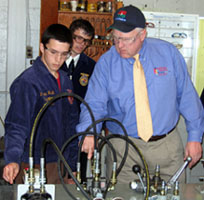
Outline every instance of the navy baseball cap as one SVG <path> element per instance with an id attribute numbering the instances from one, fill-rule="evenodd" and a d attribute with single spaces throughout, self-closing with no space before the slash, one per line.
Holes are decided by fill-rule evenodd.
<path id="1" fill-rule="evenodd" d="M 107 28 L 107 30 L 114 29 L 118 30 L 125 33 L 129 32 L 138 27 L 141 28 L 145 28 L 146 24 L 146 20 L 142 12 L 138 8 L 131 5 L 120 8 L 116 11 L 114 15 L 114 22 L 111 26 Z"/>

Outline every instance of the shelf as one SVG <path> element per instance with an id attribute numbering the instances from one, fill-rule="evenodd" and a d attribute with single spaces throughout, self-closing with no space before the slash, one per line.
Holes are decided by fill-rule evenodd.
<path id="1" fill-rule="evenodd" d="M 92 25 L 95 29 L 95 35 L 105 36 L 107 34 L 106 30 L 112 23 L 112 14 L 110 13 L 98 14 L 94 13 L 74 12 L 59 12 L 58 15 L 58 23 L 60 23 L 66 25 L 68 28 L 69 26 L 73 20 L 75 20 L 79 18 L 82 18 L 88 20 Z"/>
<path id="2" fill-rule="evenodd" d="M 66 11 L 58 10 L 58 13 L 68 14 L 75 15 L 100 15 L 98 16 L 103 15 L 104 15 L 107 16 L 105 15 L 112 16 L 112 13 L 110 12 L 87 12 L 75 11 L 77 12 L 73 11 Z"/>
<path id="3" fill-rule="evenodd" d="M 116 1 L 114 0 L 104 0 L 104 2 L 112 1 L 112 11 L 110 12 L 91 12 L 75 11 L 65 10 L 59 9 L 59 1 L 57 0 L 44 0 L 42 1 L 41 2 L 41 25 L 40 29 L 41 35 L 47 27 L 48 26 L 53 23 L 59 23 L 69 27 L 70 25 L 74 20 L 82 18 L 88 20 L 93 26 L 95 30 L 95 35 L 102 36 L 100 37 L 105 37 L 107 34 L 107 29 L 113 22 L 113 16 L 115 12 L 116 6 Z M 106 39 L 104 40 L 93 40 L 93 45 L 88 48 L 85 52 L 86 53 L 92 58 L 96 61 L 97 61 L 99 57 L 109 49 L 111 45 L 111 41 L 107 41 Z M 108 44 L 107 46 L 106 41 Z"/>
<path id="4" fill-rule="evenodd" d="M 159 29 L 172 30 L 187 31 L 192 31 L 193 33 L 194 29 L 192 28 L 179 27 L 175 27 L 161 26 L 156 26 L 156 24 L 154 28 L 152 28 L 147 26 L 148 29 L 152 29 L 152 30 L 156 29 L 159 30 L 157 29 L 161 30 Z"/>
<path id="5" fill-rule="evenodd" d="M 173 45 L 177 47 L 177 48 L 183 56 L 186 62 L 189 73 L 194 83 L 195 79 L 196 56 L 197 51 L 196 51 L 198 35 L 198 31 L 197 27 L 198 21 L 198 16 L 196 15 L 192 15 L 169 13 L 161 13 L 145 12 L 145 16 L 147 21 L 147 27 L 148 37 L 159 38 L 167 41 L 172 43 Z M 173 33 L 175 37 L 172 37 Z"/>

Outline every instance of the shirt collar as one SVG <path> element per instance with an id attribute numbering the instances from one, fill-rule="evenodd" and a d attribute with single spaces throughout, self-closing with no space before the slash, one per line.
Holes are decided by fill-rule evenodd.
<path id="1" fill-rule="evenodd" d="M 142 46 L 142 47 L 139 52 L 140 58 L 141 60 L 145 60 L 147 58 L 145 58 L 146 44 L 146 40 L 144 40 Z"/>
<path id="2" fill-rule="evenodd" d="M 74 62 L 74 63 L 75 68 L 77 64 L 80 57 L 80 54 L 78 54 L 78 55 L 74 57 L 70 56 L 66 61 L 67 66 L 69 66 L 69 65 L 73 58 Z"/>

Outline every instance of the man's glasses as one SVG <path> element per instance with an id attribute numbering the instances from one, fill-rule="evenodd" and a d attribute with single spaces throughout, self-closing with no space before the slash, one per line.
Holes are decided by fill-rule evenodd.
<path id="1" fill-rule="evenodd" d="M 82 36 L 76 35 L 74 33 L 73 38 L 75 40 L 77 41 L 75 42 L 82 44 L 80 43 L 84 43 L 88 46 L 91 45 L 92 41 L 93 40 L 83 38 Z"/>
<path id="2" fill-rule="evenodd" d="M 116 35 L 112 35 L 112 40 L 114 44 L 119 44 L 119 42 L 121 42 L 125 45 L 129 45 L 133 43 L 133 41 L 134 43 L 140 33 L 139 31 L 138 34 L 136 36 L 132 37 L 117 37 Z"/>
<path id="3" fill-rule="evenodd" d="M 48 49 L 45 45 L 44 47 L 46 51 L 47 50 L 52 56 L 60 56 L 61 59 L 67 59 L 69 56 L 69 51 L 61 52 L 59 52 L 53 49 L 49 48 Z"/>
<path id="4" fill-rule="evenodd" d="M 172 34 L 171 37 L 174 38 L 187 38 L 187 34 L 182 32 L 176 32 Z"/>

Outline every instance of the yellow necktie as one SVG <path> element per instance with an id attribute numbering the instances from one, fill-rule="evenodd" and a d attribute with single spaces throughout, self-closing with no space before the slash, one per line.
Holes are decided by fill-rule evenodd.
<path id="1" fill-rule="evenodd" d="M 138 134 L 140 138 L 147 142 L 153 134 L 152 121 L 150 109 L 148 96 L 146 82 L 143 68 L 139 60 L 139 54 L 137 54 L 134 56 L 135 60 L 133 68 L 134 85 L 135 103 L 136 114 L 137 124 Z"/>

